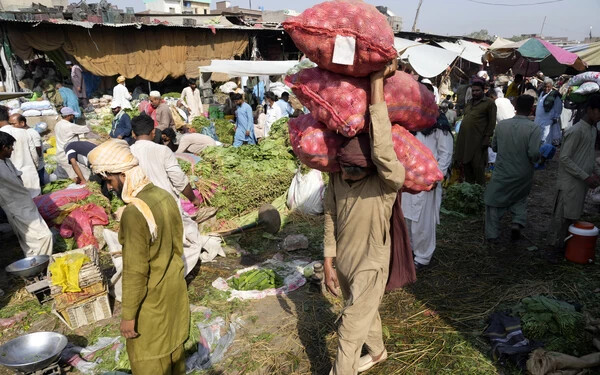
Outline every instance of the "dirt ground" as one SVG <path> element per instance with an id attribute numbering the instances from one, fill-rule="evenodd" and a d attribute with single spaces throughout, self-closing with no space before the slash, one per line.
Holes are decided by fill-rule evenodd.
<path id="1" fill-rule="evenodd" d="M 536 172 L 534 185 L 529 200 L 529 225 L 523 230 L 523 238 L 515 244 L 509 242 L 509 219 L 505 218 L 505 230 L 500 244 L 488 247 L 483 240 L 483 216 L 461 218 L 451 215 L 443 215 L 438 230 L 438 246 L 431 265 L 418 274 L 418 282 L 406 288 L 386 294 L 380 310 L 384 327 L 384 337 L 389 357 L 386 362 L 373 368 L 366 374 L 520 374 L 515 367 L 503 367 L 492 362 L 490 348 L 482 334 L 490 313 L 510 307 L 526 296 L 544 294 L 580 304 L 594 316 L 600 316 L 599 264 L 578 265 L 563 261 L 558 264 L 550 264 L 544 259 L 546 231 L 550 219 L 557 165 L 553 160 L 546 170 Z M 275 237 L 253 232 L 228 239 L 229 256 L 198 267 L 188 279 L 191 304 L 210 308 L 215 316 L 222 316 L 228 322 L 240 317 L 244 322 L 223 361 L 216 364 L 213 369 L 198 373 L 231 375 L 242 374 L 328 374 L 336 348 L 336 319 L 343 302 L 307 285 L 287 296 L 268 297 L 260 300 L 229 302 L 210 285 L 216 277 L 231 275 L 234 270 L 258 263 L 280 252 L 288 259 L 322 259 L 322 218 L 293 215 L 289 224 Z M 10 317 L 19 311 L 29 311 L 26 320 L 1 332 L 0 343 L 24 333 L 43 330 L 63 332 L 80 345 L 91 343 L 99 336 L 114 336 L 118 334 L 118 302 L 114 308 L 115 318 L 100 322 L 96 326 L 70 331 L 51 314 L 48 306 L 40 306 L 28 299 L 20 282 L 1 272 L 0 288 L 6 293 L 0 301 L 0 318 Z M 309 238 L 310 249 L 287 253 L 280 248 L 285 235 L 303 233 Z M 22 256 L 14 240 L 1 239 L 0 263 L 2 267 Z M 598 225 L 600 216 L 586 215 L 587 219 Z M 186 346 L 190 354 L 195 349 L 192 342 Z M 234 249 L 242 249 L 248 254 L 239 256 Z M 0 374 L 9 374 L 5 369 L 0 369 Z"/>

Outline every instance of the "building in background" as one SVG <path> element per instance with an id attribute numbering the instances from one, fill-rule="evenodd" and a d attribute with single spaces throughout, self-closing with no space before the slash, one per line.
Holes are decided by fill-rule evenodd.
<path id="1" fill-rule="evenodd" d="M 196 14 L 210 14 L 210 10 L 211 0 L 144 0 L 145 6 L 147 11 L 151 12 L 181 14 L 185 13 Z"/>
<path id="2" fill-rule="evenodd" d="M 394 33 L 402 31 L 402 17 L 398 16 L 387 7 L 385 6 L 376 6 L 376 7 L 380 12 L 381 13 L 385 15 Z"/>
<path id="3" fill-rule="evenodd" d="M 36 0 L 32 1 L 16 0 L 0 0 L 0 10 L 7 11 L 15 11 L 24 8 L 28 8 L 33 7 L 33 3 L 48 7 L 56 7 L 61 6 L 65 8 L 68 6 L 68 0 Z"/>

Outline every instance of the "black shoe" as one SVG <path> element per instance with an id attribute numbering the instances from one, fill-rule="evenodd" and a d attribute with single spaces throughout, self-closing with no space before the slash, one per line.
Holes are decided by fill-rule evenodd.
<path id="1" fill-rule="evenodd" d="M 415 269 L 416 271 L 420 271 L 426 268 L 428 266 L 423 264 L 422 264 L 416 261 L 414 261 Z"/>
<path id="2" fill-rule="evenodd" d="M 520 233 L 521 228 L 519 224 L 512 224 L 511 229 L 511 242 L 517 242 L 521 237 L 521 231 Z"/>

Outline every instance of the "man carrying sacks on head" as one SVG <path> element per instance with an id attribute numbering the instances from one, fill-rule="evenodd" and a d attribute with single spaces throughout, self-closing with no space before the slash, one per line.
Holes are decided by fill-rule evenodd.
<path id="1" fill-rule="evenodd" d="M 345 301 L 345 306 L 341 314 L 341 323 L 338 330 L 339 341 L 336 360 L 330 374 L 337 375 L 352 375 L 368 369 L 387 358 L 387 354 L 382 337 L 382 328 L 378 310 L 388 279 L 392 238 L 390 231 L 390 219 L 405 178 L 405 169 L 398 160 L 392 142 L 391 128 L 383 91 L 384 79 L 396 71 L 396 60 L 390 66 L 371 75 L 371 100 L 370 113 L 372 121 L 369 136 L 365 134 L 349 139 L 337 157 L 343 171 L 331 174 L 325 200 L 325 280 L 328 291 L 337 296 L 340 287 Z M 359 357 L 364 343 L 369 354 Z"/>
<path id="2" fill-rule="evenodd" d="M 153 185 L 143 172 L 126 141 L 113 139 L 101 144 L 89 153 L 88 158 L 94 173 L 102 176 L 111 190 L 116 191 L 127 205 L 123 213 L 120 225 L 119 240 L 123 248 L 123 284 L 121 334 L 127 339 L 126 344 L 133 374 L 185 374 L 185 359 L 183 345 L 188 336 L 190 315 L 182 254 L 183 225 L 179 210 L 173 197 L 166 191 Z"/>

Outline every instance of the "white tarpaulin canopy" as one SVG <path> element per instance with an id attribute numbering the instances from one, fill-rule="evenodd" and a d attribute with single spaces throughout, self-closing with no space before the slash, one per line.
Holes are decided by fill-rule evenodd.
<path id="1" fill-rule="evenodd" d="M 407 60 L 416 73 L 423 77 L 430 78 L 434 77 L 444 72 L 446 68 L 452 64 L 454 60 L 458 57 L 458 53 L 434 46 L 428 45 L 405 39 L 399 38 L 395 38 L 395 47 L 399 51 L 401 60 Z"/>
<path id="2" fill-rule="evenodd" d="M 200 66 L 200 73 L 223 73 L 233 77 L 249 76 L 278 75 L 284 75 L 299 62 L 295 60 L 283 61 L 256 61 L 234 60 L 211 60 L 211 64 L 208 66 Z"/>
<path id="3" fill-rule="evenodd" d="M 439 42 L 438 44 L 445 49 L 458 53 L 460 57 L 475 64 L 482 65 L 482 58 L 485 53 L 486 49 L 474 43 L 463 40 L 459 40 L 456 42 Z"/>
<path id="4" fill-rule="evenodd" d="M 397 37 L 395 37 L 394 40 L 394 46 L 399 55 L 403 53 L 407 48 L 423 44 L 416 41 L 411 40 Z"/>

